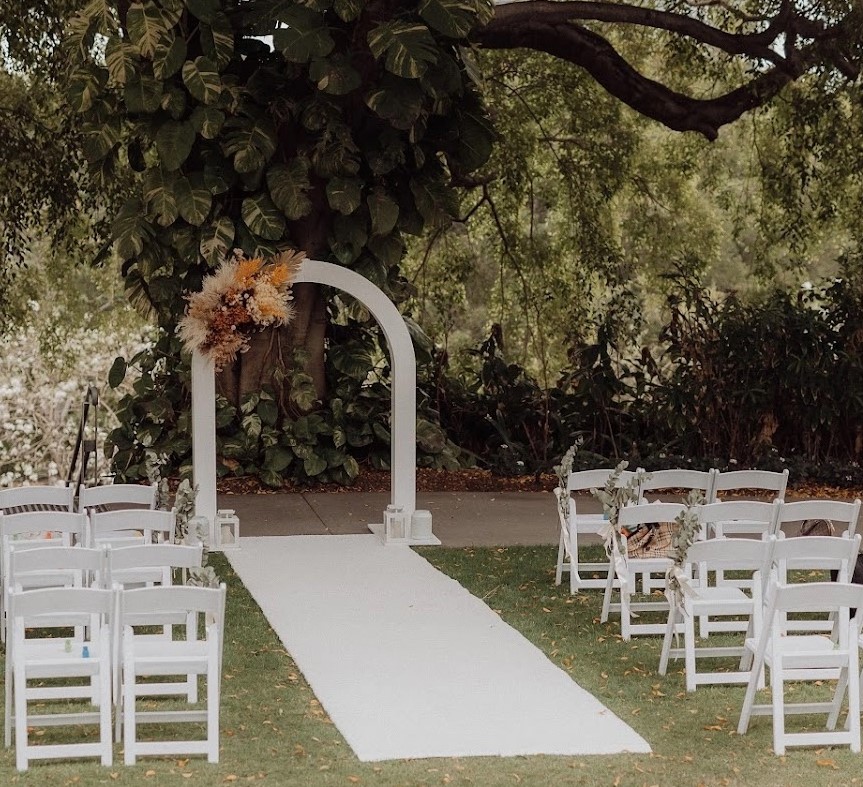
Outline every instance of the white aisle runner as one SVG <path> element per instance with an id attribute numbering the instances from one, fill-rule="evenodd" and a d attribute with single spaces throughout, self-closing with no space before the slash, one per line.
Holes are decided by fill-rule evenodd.
<path id="1" fill-rule="evenodd" d="M 477 598 L 409 548 L 383 546 L 375 535 L 242 538 L 242 549 L 225 554 L 305 676 L 322 705 L 360 760 L 493 755 L 559 754 L 569 755 L 651 751 L 648 743 Z"/>

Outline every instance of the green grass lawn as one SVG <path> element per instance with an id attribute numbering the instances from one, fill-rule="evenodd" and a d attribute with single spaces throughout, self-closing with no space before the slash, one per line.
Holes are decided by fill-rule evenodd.
<path id="1" fill-rule="evenodd" d="M 107 769 L 90 762 L 36 762 L 27 774 L 16 774 L 13 750 L 0 753 L 0 785 L 14 784 L 80 786 L 99 785 L 344 785 L 770 785 L 863 783 L 863 759 L 845 749 L 793 750 L 785 757 L 773 756 L 769 717 L 756 718 L 746 737 L 735 733 L 744 687 L 703 687 L 693 694 L 685 694 L 681 663 L 674 664 L 667 678 L 656 675 L 660 643 L 657 638 L 638 638 L 628 644 L 620 641 L 618 623 L 599 624 L 600 596 L 596 591 L 573 598 L 553 585 L 555 549 L 548 547 L 486 549 L 419 549 L 431 562 L 480 597 L 567 672 L 643 735 L 653 747 L 652 755 L 438 759 L 376 763 L 359 763 L 330 721 L 258 609 L 221 556 L 212 558 L 216 569 L 229 583 L 228 615 L 223 683 L 221 764 L 211 766 L 199 758 L 143 759 L 134 767 L 122 766 L 121 745 L 115 745 L 116 766 Z M 334 566 L 332 583 L 341 581 Z"/>

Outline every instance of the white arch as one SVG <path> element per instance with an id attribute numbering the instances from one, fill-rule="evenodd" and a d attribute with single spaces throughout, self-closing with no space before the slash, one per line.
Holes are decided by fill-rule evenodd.
<path id="1" fill-rule="evenodd" d="M 386 295 L 365 277 L 340 265 L 314 260 L 305 260 L 294 281 L 321 284 L 338 288 L 359 300 L 370 312 L 381 326 L 389 349 L 392 375 L 391 426 L 391 504 L 402 508 L 409 528 L 416 506 L 416 359 L 409 332 L 399 311 Z M 216 492 L 215 389 L 214 364 L 196 351 L 192 361 L 192 430 L 194 483 L 199 487 L 195 514 L 207 518 L 210 529 L 210 545 L 215 544 Z M 440 543 L 434 536 L 420 540 L 412 539 L 410 543 Z M 369 528 L 379 533 L 380 525 L 372 522 Z"/>

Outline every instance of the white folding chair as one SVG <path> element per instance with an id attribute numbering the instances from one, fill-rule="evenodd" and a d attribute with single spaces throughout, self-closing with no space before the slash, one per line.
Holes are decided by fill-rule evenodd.
<path id="1" fill-rule="evenodd" d="M 666 623 L 634 623 L 632 618 L 645 611 L 669 611 L 668 601 L 632 601 L 631 596 L 635 593 L 637 576 L 661 573 L 663 586 L 665 573 L 672 564 L 672 559 L 663 557 L 653 558 L 632 557 L 628 553 L 626 539 L 616 534 L 612 539 L 611 565 L 607 577 L 601 617 L 601 622 L 606 622 L 611 611 L 619 611 L 621 616 L 621 634 L 626 642 L 634 635 L 655 634 L 664 634 Z M 642 503 L 621 508 L 619 512 L 618 525 L 621 529 L 674 521 L 686 506 L 678 503 Z M 619 588 L 620 604 L 612 604 L 612 598 L 615 587 Z"/>
<path id="2" fill-rule="evenodd" d="M 764 540 L 775 531 L 781 503 L 778 498 L 772 502 L 744 500 L 733 500 L 706 504 L 699 507 L 698 513 L 702 536 L 707 537 L 711 535 L 717 538 L 732 536 L 759 536 Z M 739 623 L 729 620 L 711 622 L 708 615 L 699 618 L 699 632 L 701 637 L 707 637 L 711 632 L 724 631 L 743 631 L 747 630 L 745 625 L 741 628 Z M 722 567 L 718 565 L 715 569 L 715 585 L 725 584 L 734 587 L 751 589 L 751 580 L 747 578 L 726 578 Z M 707 571 L 706 567 L 701 567 L 700 571 Z"/>
<path id="3" fill-rule="evenodd" d="M 598 535 L 609 523 L 603 513 L 593 514 L 578 513 L 575 499 L 571 493 L 597 488 L 602 489 L 615 469 L 598 469 L 569 473 L 566 492 L 559 488 L 555 490 L 558 506 L 560 534 L 555 581 L 556 585 L 561 585 L 563 573 L 569 573 L 571 594 L 583 589 L 604 589 L 609 566 L 608 562 L 586 562 L 579 560 L 579 535 Z M 629 471 L 622 471 L 618 481 L 618 486 L 626 486 L 636 474 Z M 588 573 L 600 573 L 602 577 L 592 578 L 582 575 Z"/>
<path id="4" fill-rule="evenodd" d="M 62 511 L 74 512 L 74 487 L 38 485 L 8 488 L 0 490 L 0 512 L 10 514 L 29 512 Z"/>
<path id="5" fill-rule="evenodd" d="M 99 577 L 104 574 L 104 551 L 77 547 L 57 547 L 20 549 L 13 545 L 9 549 L 9 586 L 17 592 L 48 588 L 77 588 L 88 587 L 92 579 L 98 582 Z M 81 648 L 86 640 L 86 629 L 96 630 L 100 622 L 96 617 L 79 616 L 58 618 L 58 624 L 75 628 L 74 637 L 69 641 L 74 643 L 76 648 Z M 12 733 L 12 692 L 7 690 L 5 697 L 4 743 L 7 748 L 11 745 Z M 12 687 L 12 659 L 7 655 L 5 662 L 5 686 Z M 94 703 L 98 703 L 99 693 L 98 682 L 94 680 L 91 687 Z M 11 598 L 7 596 L 6 603 L 7 610 Z"/>
<path id="6" fill-rule="evenodd" d="M 109 586 L 120 589 L 131 589 L 144 586 L 158 586 L 169 587 L 174 585 L 174 570 L 187 571 L 201 566 L 203 549 L 202 545 L 192 546 L 168 544 L 151 544 L 107 549 L 106 574 Z M 196 673 L 189 673 L 184 681 L 154 683 L 149 681 L 138 686 L 138 696 L 184 695 L 189 703 L 198 702 L 198 682 Z M 157 619 L 152 615 L 147 615 L 146 624 L 159 630 L 150 634 L 137 636 L 172 641 L 173 625 L 186 626 L 186 639 L 190 641 L 197 637 L 194 620 L 181 611 L 161 616 Z M 119 660 L 116 660 L 115 701 L 119 696 Z M 115 721 L 118 739 L 120 734 L 121 714 L 118 713 Z"/>
<path id="7" fill-rule="evenodd" d="M 863 608 L 863 586 L 847 583 L 822 582 L 787 585 L 779 583 L 773 573 L 767 590 L 766 611 L 756 625 L 757 636 L 746 644 L 755 653 L 737 730 L 738 734 L 746 734 L 752 715 L 772 715 L 774 752 L 783 756 L 788 746 L 814 746 L 849 745 L 854 753 L 861 749 L 858 643 L 859 627 L 856 617 L 849 622 L 849 607 Z M 836 678 L 838 673 L 840 682 L 831 700 L 788 703 L 785 699 L 785 683 L 806 681 L 821 685 Z M 786 625 L 789 613 L 833 615 L 838 622 L 838 635 L 835 640 L 826 634 L 791 631 Z M 828 714 L 824 731 L 790 732 L 786 731 L 786 714 Z M 755 704 L 758 677 L 765 666 L 770 670 L 771 700 L 770 704 Z M 843 698 L 843 686 L 847 686 L 849 698 L 849 729 L 834 730 Z"/>
<path id="8" fill-rule="evenodd" d="M 839 582 L 850 582 L 861 541 L 860 533 L 852 538 L 846 534 L 842 536 L 803 536 L 791 538 L 777 538 L 773 553 L 773 560 L 779 584 L 790 584 L 810 580 L 813 572 L 834 572 Z M 791 620 L 787 624 L 790 629 L 817 630 L 828 632 L 833 629 L 833 621 L 825 618 L 819 623 L 810 619 L 802 622 Z"/>
<path id="9" fill-rule="evenodd" d="M 106 543 L 116 547 L 158 543 L 168 543 L 172 541 L 175 527 L 175 515 L 173 511 L 142 509 L 125 509 L 101 512 L 89 512 L 90 529 L 90 547 Z"/>
<path id="10" fill-rule="evenodd" d="M 711 501 L 713 494 L 713 483 L 716 472 L 715 470 L 701 471 L 684 468 L 679 469 L 668 469 L 649 472 L 643 479 L 640 486 L 640 498 L 645 497 L 647 492 L 656 493 L 667 493 L 671 490 L 697 490 L 702 492 L 705 502 Z"/>
<path id="11" fill-rule="evenodd" d="M 708 585 L 709 572 L 719 569 L 750 572 L 754 582 L 760 582 L 763 571 L 769 571 L 775 536 L 765 540 L 745 539 L 712 539 L 695 542 L 689 547 L 683 572 L 692 589 L 692 594 L 684 594 L 684 607 L 670 610 L 660 661 L 659 674 L 666 675 L 669 656 L 684 656 L 686 691 L 695 691 L 698 685 L 715 684 L 748 683 L 750 671 L 740 668 L 735 671 L 697 671 L 698 660 L 735 657 L 744 663 L 745 649 L 743 639 L 736 645 L 698 647 L 695 629 L 695 618 L 736 618 L 731 626 L 722 628 L 714 621 L 714 630 L 747 631 L 754 604 L 753 597 L 740 588 L 726 584 Z M 684 634 L 683 650 L 671 648 L 675 624 L 682 625 Z M 694 567 L 698 567 L 698 578 L 695 577 Z"/>
<path id="12" fill-rule="evenodd" d="M 122 663 L 120 706 L 117 711 L 123 715 L 124 758 L 127 765 L 134 764 L 138 756 L 153 755 L 206 754 L 209 763 L 219 762 L 220 681 L 224 630 L 225 584 L 218 589 L 193 587 L 159 587 L 119 591 L 119 623 L 122 627 L 121 655 Z M 182 674 L 206 675 L 206 710 L 137 710 L 136 701 L 141 692 L 138 677 L 172 676 Z M 160 616 L 178 613 L 205 617 L 205 639 L 164 641 L 136 635 L 133 626 L 145 624 L 148 619 L 159 620 Z M 153 723 L 168 724 L 173 722 L 206 722 L 207 735 L 203 740 L 180 740 L 142 741 L 138 739 L 138 725 Z"/>
<path id="13" fill-rule="evenodd" d="M 713 497 L 713 482 L 716 470 L 701 471 L 684 468 L 675 468 L 666 470 L 652 471 L 643 477 L 639 489 L 639 502 L 659 502 L 659 499 L 651 501 L 647 498 L 660 493 L 667 498 L 670 493 L 697 491 L 701 492 L 704 502 L 708 502 Z M 664 588 L 664 578 L 652 582 L 649 575 L 643 575 L 642 580 L 642 589 L 644 593 L 649 593 L 654 590 Z"/>
<path id="14" fill-rule="evenodd" d="M 111 698 L 111 654 L 109 621 L 114 605 L 113 594 L 109 590 L 86 588 L 63 588 L 10 593 L 11 649 L 6 658 L 12 661 L 16 765 L 19 771 L 27 770 L 30 760 L 47 758 L 100 757 L 103 765 L 112 765 Z M 31 745 L 28 731 L 42 727 L 75 724 L 99 725 L 99 741 L 67 743 Z M 78 617 L 98 616 L 102 623 L 87 640 L 73 644 L 63 636 L 35 639 L 25 637 L 28 628 L 49 629 L 66 628 Z M 33 713 L 28 709 L 31 700 L 41 707 L 48 701 L 92 700 L 92 680 L 99 686 L 98 711 L 67 711 L 55 713 Z M 56 679 L 61 681 L 49 686 L 43 684 Z M 39 682 L 31 687 L 27 682 Z M 75 683 L 76 678 L 87 681 Z"/>
<path id="15" fill-rule="evenodd" d="M 11 514 L 0 514 L 0 582 L 2 589 L 0 596 L 0 640 L 6 642 L 6 599 L 10 586 L 8 580 L 10 571 L 9 560 L 9 548 L 14 545 L 19 551 L 32 548 L 65 547 L 86 543 L 88 521 L 84 515 L 62 511 L 54 510 Z"/>
<path id="16" fill-rule="evenodd" d="M 855 535 L 861 508 L 861 502 L 859 498 L 852 502 L 829 500 L 815 500 L 788 502 L 784 502 L 780 509 L 776 527 L 778 533 L 784 525 L 794 522 L 802 522 L 808 520 L 824 520 L 830 522 L 833 527 L 833 533 L 838 536 L 846 533 L 851 536 Z"/>
<path id="17" fill-rule="evenodd" d="M 781 472 L 758 470 L 715 471 L 713 493 L 711 499 L 707 502 L 720 502 L 723 493 L 732 493 L 734 499 L 753 499 L 752 495 L 758 495 L 754 499 L 762 499 L 767 498 L 784 500 L 786 491 L 789 473 L 787 469 Z M 737 530 L 737 533 L 749 531 Z M 716 535 L 724 535 L 722 532 Z"/>
<path id="18" fill-rule="evenodd" d="M 156 483 L 150 485 L 128 484 L 113 484 L 88 487 L 82 485 L 79 489 L 78 500 L 78 510 L 83 513 L 88 510 L 95 513 L 118 509 L 137 508 L 156 509 L 158 488 Z"/>

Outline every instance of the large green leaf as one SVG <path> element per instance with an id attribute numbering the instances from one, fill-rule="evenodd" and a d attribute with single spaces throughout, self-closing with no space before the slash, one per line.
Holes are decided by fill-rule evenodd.
<path id="1" fill-rule="evenodd" d="M 131 42 L 137 46 L 142 55 L 149 58 L 153 57 L 160 38 L 167 33 L 166 21 L 157 5 L 152 0 L 142 3 L 135 2 L 130 5 L 126 16 L 126 26 Z"/>
<path id="2" fill-rule="evenodd" d="M 215 155 L 205 157 L 204 168 L 204 176 L 205 182 L 212 194 L 216 195 L 224 193 L 230 189 L 234 178 L 234 174 L 228 162 Z"/>
<path id="3" fill-rule="evenodd" d="M 353 21 L 359 17 L 362 11 L 364 4 L 364 0 L 334 0 L 333 9 L 338 16 L 344 21 L 348 22 Z"/>
<path id="4" fill-rule="evenodd" d="M 177 204 L 180 215 L 185 221 L 194 226 L 200 226 L 207 219 L 212 203 L 212 194 L 206 186 L 202 173 L 194 173 L 186 177 L 180 177 L 176 184 L 176 192 Z"/>
<path id="5" fill-rule="evenodd" d="M 277 29 L 273 37 L 275 46 L 287 60 L 294 62 L 308 62 L 315 58 L 325 57 L 331 52 L 335 44 L 322 14 L 300 5 L 291 5 L 280 10 L 279 19 L 285 26 Z"/>
<path id="6" fill-rule="evenodd" d="M 184 83 L 192 96 L 206 105 L 212 105 L 218 102 L 222 86 L 216 65 L 210 59 L 200 55 L 193 61 L 188 61 L 183 64 L 182 73 Z"/>
<path id="7" fill-rule="evenodd" d="M 463 0 L 421 0 L 419 7 L 419 14 L 429 26 L 446 36 L 453 38 L 465 38 L 476 22 L 476 12 L 474 3 Z"/>
<path id="8" fill-rule="evenodd" d="M 273 154 L 276 148 L 276 130 L 271 120 L 264 116 L 257 118 L 238 117 L 230 119 L 225 125 L 223 149 L 226 156 L 234 156 L 234 169 L 240 173 L 248 173 L 261 169 Z"/>
<path id="9" fill-rule="evenodd" d="M 220 110 L 213 107 L 196 106 L 190 117 L 190 121 L 197 132 L 206 139 L 215 139 L 221 130 L 225 119 L 224 113 Z"/>
<path id="10" fill-rule="evenodd" d="M 159 224 L 165 227 L 170 226 L 177 218 L 179 214 L 177 203 L 177 196 L 175 192 L 177 181 L 177 177 L 175 173 L 157 167 L 147 170 L 143 178 L 143 191 L 144 201 L 154 213 Z"/>
<path id="11" fill-rule="evenodd" d="M 242 203 L 241 212 L 243 220 L 248 228 L 256 235 L 267 240 L 279 240 L 283 235 L 285 228 L 285 217 L 276 207 L 266 194 L 259 194 L 253 197 L 246 198 Z"/>
<path id="12" fill-rule="evenodd" d="M 366 103 L 377 115 L 386 120 L 395 128 L 401 130 L 409 130 L 422 114 L 423 93 L 417 81 L 392 77 L 383 81 L 380 87 L 369 92 L 366 96 Z"/>
<path id="13" fill-rule="evenodd" d="M 214 222 L 202 228 L 200 246 L 200 252 L 210 265 L 214 267 L 226 259 L 232 247 L 235 235 L 235 229 L 233 221 L 228 216 L 221 216 Z"/>
<path id="14" fill-rule="evenodd" d="M 162 97 L 161 106 L 174 120 L 179 120 L 183 117 L 186 107 L 188 94 L 180 87 L 167 81 L 167 89 Z"/>
<path id="15" fill-rule="evenodd" d="M 435 227 L 447 224 L 456 211 L 455 196 L 445 185 L 436 179 L 420 177 L 410 179 L 410 188 L 418 211 L 428 226 Z"/>
<path id="16" fill-rule="evenodd" d="M 219 0 L 184 0 L 185 5 L 196 18 L 206 23 L 212 23 L 213 20 L 220 11 L 220 5 Z"/>
<path id="17" fill-rule="evenodd" d="M 94 124 L 85 128 L 83 150 L 88 161 L 92 163 L 102 160 L 111 152 L 118 143 L 120 138 L 120 118 L 115 116 L 104 122 Z"/>
<path id="18" fill-rule="evenodd" d="M 164 122 L 158 129 L 155 136 L 155 143 L 162 164 L 167 170 L 172 171 L 179 169 L 189 156 L 195 141 L 195 130 L 190 122 L 181 122 L 170 120 Z"/>
<path id="19" fill-rule="evenodd" d="M 115 359 L 109 371 L 108 378 L 108 383 L 111 388 L 115 389 L 120 386 L 125 378 L 127 369 L 127 365 L 124 357 L 118 355 Z"/>
<path id="20" fill-rule="evenodd" d="M 346 95 L 361 85 L 361 76 L 351 65 L 350 59 L 344 55 L 338 54 L 328 58 L 314 59 L 309 69 L 309 77 L 316 82 L 319 90 L 334 95 Z"/>
<path id="21" fill-rule="evenodd" d="M 301 158 L 294 158 L 286 164 L 275 164 L 268 169 L 266 177 L 268 189 L 274 203 L 285 215 L 289 220 L 296 220 L 308 214 L 311 209 L 311 202 L 306 193 L 311 187 L 308 175 L 308 162 Z"/>
<path id="22" fill-rule="evenodd" d="M 168 24 L 175 25 L 180 19 L 184 10 L 183 0 L 158 0 L 162 10 L 162 14 Z"/>
<path id="23" fill-rule="evenodd" d="M 264 466 L 275 473 L 279 473 L 285 470 L 290 464 L 293 459 L 293 453 L 288 449 L 280 446 L 276 446 L 265 451 L 264 462 Z"/>
<path id="24" fill-rule="evenodd" d="M 227 16 L 220 12 L 213 17 L 211 24 L 202 24 L 200 28 L 201 45 L 205 55 L 221 70 L 230 63 L 234 50 L 234 33 Z"/>
<path id="25" fill-rule="evenodd" d="M 373 235 L 386 235 L 394 229 L 399 213 L 398 203 L 390 197 L 383 189 L 377 188 L 367 198 L 371 218 Z"/>
<path id="26" fill-rule="evenodd" d="M 91 109 L 95 101 L 102 92 L 107 82 L 107 72 L 94 66 L 86 66 L 76 70 L 71 76 L 66 88 L 66 97 L 74 112 L 82 113 Z"/>
<path id="27" fill-rule="evenodd" d="M 345 215 L 351 214 L 360 206 L 362 197 L 362 181 L 358 178 L 346 178 L 334 177 L 327 182 L 326 191 L 329 206 Z"/>
<path id="28" fill-rule="evenodd" d="M 419 78 L 424 74 L 428 67 L 436 62 L 438 54 L 437 45 L 427 26 L 422 23 L 392 20 L 375 27 L 368 35 L 368 42 L 374 56 L 379 59 L 386 53 L 385 68 L 397 76 L 407 78 Z"/>
<path id="29" fill-rule="evenodd" d="M 458 111 L 454 119 L 459 133 L 457 146 L 450 156 L 456 162 L 460 169 L 467 172 L 475 170 L 485 164 L 491 154 L 494 141 L 494 131 L 488 119 L 480 112 Z"/>
<path id="30" fill-rule="evenodd" d="M 168 34 L 161 38 L 156 46 L 153 58 L 153 74 L 158 79 L 167 79 L 177 73 L 184 64 L 187 54 L 187 45 L 184 36 L 175 34 L 172 29 Z"/>
<path id="31" fill-rule="evenodd" d="M 338 260 L 344 265 L 351 265 L 360 255 L 368 239 L 366 228 L 367 223 L 364 217 L 356 214 L 351 216 L 341 215 L 336 215 L 333 221 L 332 234 L 329 240 L 331 250 Z"/>
<path id="32" fill-rule="evenodd" d="M 127 82 L 124 91 L 124 99 L 127 111 L 134 114 L 149 114 L 155 112 L 160 108 L 163 92 L 163 82 L 139 72 Z"/>
<path id="33" fill-rule="evenodd" d="M 308 476 L 313 477 L 325 471 L 327 467 L 327 463 L 325 459 L 315 454 L 304 459 L 303 462 L 303 467 L 304 471 Z"/>
<path id="34" fill-rule="evenodd" d="M 145 222 L 143 206 L 139 199 L 131 199 L 126 201 L 114 220 L 112 224 L 112 235 L 118 255 L 125 260 L 138 256 L 143 250 L 145 241 L 152 236 L 152 228 Z"/>
<path id="35" fill-rule="evenodd" d="M 132 78 L 136 70 L 136 51 L 134 47 L 126 43 L 116 36 L 111 36 L 106 44 L 105 55 L 105 63 L 107 67 L 110 81 L 121 86 L 125 85 L 128 80 Z"/>

